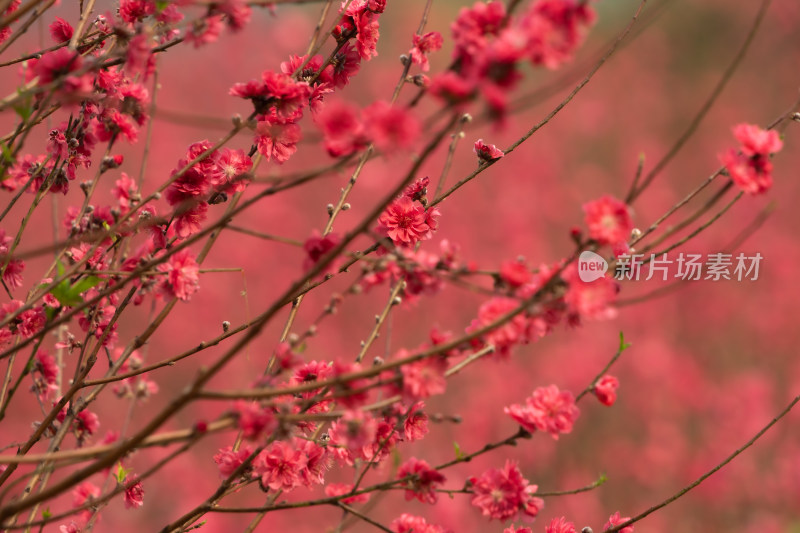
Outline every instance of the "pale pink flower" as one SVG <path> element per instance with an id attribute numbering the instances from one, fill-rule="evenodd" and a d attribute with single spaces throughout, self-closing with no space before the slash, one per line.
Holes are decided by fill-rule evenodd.
<path id="1" fill-rule="evenodd" d="M 406 500 L 418 499 L 420 502 L 425 503 L 435 504 L 439 498 L 435 489 L 446 480 L 445 476 L 436 470 L 430 467 L 426 461 L 417 459 L 413 457 L 401 465 L 397 475 L 398 479 L 409 478 L 402 483 L 406 489 L 405 496 Z"/>
<path id="2" fill-rule="evenodd" d="M 188 249 L 184 249 L 170 256 L 166 262 L 158 265 L 157 270 L 166 273 L 165 279 L 160 283 L 159 288 L 163 295 L 177 298 L 183 301 L 189 301 L 194 293 L 198 290 L 199 284 L 199 266 L 195 260 L 194 256 Z"/>
<path id="3" fill-rule="evenodd" d="M 439 32 L 427 32 L 423 35 L 414 34 L 413 39 L 413 47 L 409 52 L 412 62 L 419 65 L 422 71 L 427 72 L 430 68 L 427 55 L 431 52 L 437 51 L 442 47 L 443 39 Z"/>
<path id="4" fill-rule="evenodd" d="M 214 455 L 213 459 L 218 466 L 221 478 L 228 478 L 252 453 L 252 448 L 247 445 L 243 445 L 238 451 L 234 451 L 232 446 L 220 449 L 218 453 Z"/>
<path id="5" fill-rule="evenodd" d="M 398 246 L 413 246 L 419 241 L 431 238 L 436 228 L 436 219 L 439 215 L 439 211 L 434 207 L 429 213 L 420 203 L 414 202 L 406 196 L 402 196 L 388 206 L 378 219 L 378 231 L 387 236 Z"/>
<path id="6" fill-rule="evenodd" d="M 616 399 L 616 390 L 620 384 L 616 377 L 609 375 L 604 375 L 596 382 L 592 390 L 602 404 L 610 406 L 614 404 Z"/>
<path id="7" fill-rule="evenodd" d="M 354 106 L 338 100 L 334 100 L 325 104 L 315 117 L 315 122 L 322 131 L 324 138 L 324 145 L 329 154 L 334 157 L 347 156 L 367 146 L 368 140 L 366 129 Z"/>
<path id="8" fill-rule="evenodd" d="M 492 144 L 485 144 L 482 139 L 480 139 L 474 143 L 474 150 L 481 162 L 486 162 L 495 160 L 501 158 L 505 155 L 503 151 Z"/>
<path id="9" fill-rule="evenodd" d="M 125 480 L 126 490 L 125 488 L 124 501 L 125 507 L 128 509 L 141 507 L 143 504 L 144 489 L 140 481 L 139 482 L 135 475 L 130 481 Z"/>
<path id="10" fill-rule="evenodd" d="M 772 163 L 769 156 L 783 149 L 783 143 L 778 133 L 773 130 L 764 130 L 756 125 L 740 124 L 734 128 L 734 134 L 740 144 L 739 151 L 731 149 L 719 156 L 720 160 L 725 167 L 732 180 L 744 191 L 750 194 L 760 194 L 772 187 Z"/>
<path id="11" fill-rule="evenodd" d="M 446 382 L 445 373 L 448 367 L 447 359 L 440 357 L 431 357 L 403 365 L 400 369 L 402 376 L 402 394 L 405 401 L 409 403 L 425 399 L 431 396 L 443 394 L 446 388 Z M 402 351 L 397 354 L 397 358 L 405 357 L 408 352 Z"/>
<path id="12" fill-rule="evenodd" d="M 422 517 L 411 515 L 407 513 L 403 513 L 391 523 L 390 528 L 396 533 L 452 533 L 440 525 L 430 524 Z"/>
<path id="13" fill-rule="evenodd" d="M 259 120 L 256 127 L 256 136 L 255 141 L 259 153 L 265 156 L 266 161 L 270 161 L 274 159 L 277 163 L 281 164 L 287 161 L 297 150 L 296 145 L 301 138 L 301 128 L 297 124 L 274 122 L 267 120 Z"/>
<path id="14" fill-rule="evenodd" d="M 522 313 L 518 313 L 514 317 L 483 335 L 486 344 L 494 345 L 496 357 L 505 359 L 509 356 L 511 348 L 519 344 L 524 344 L 528 342 L 528 321 Z M 482 304 L 478 312 L 478 318 L 472 321 L 471 325 L 466 329 L 468 333 L 486 327 L 519 308 L 520 304 L 517 300 L 503 297 L 495 297 Z"/>
<path id="15" fill-rule="evenodd" d="M 273 413 L 270 408 L 265 408 L 254 402 L 247 402 L 243 400 L 237 400 L 234 405 L 234 409 L 237 414 L 237 426 L 242 432 L 244 438 L 251 439 L 256 439 L 262 434 L 270 434 L 277 426 L 277 421 Z"/>
<path id="16" fill-rule="evenodd" d="M 254 473 L 260 480 L 262 486 L 275 490 L 289 491 L 303 483 L 302 473 L 307 465 L 307 457 L 302 451 L 294 448 L 291 444 L 281 441 L 275 441 L 257 456 L 254 462 Z"/>
<path id="17" fill-rule="evenodd" d="M 580 281 L 576 264 L 570 264 L 562 274 L 562 279 L 569 285 L 563 299 L 573 320 L 578 321 L 582 319 L 599 320 L 615 318 L 618 310 L 614 307 L 617 298 L 619 287 L 616 281 L 608 275 L 591 282 Z"/>
<path id="18" fill-rule="evenodd" d="M 392 105 L 384 101 L 378 101 L 364 109 L 363 113 L 365 126 L 369 137 L 378 149 L 387 154 L 397 151 L 407 151 L 412 147 L 421 134 L 421 126 L 417 118 L 405 106 Z"/>
<path id="19" fill-rule="evenodd" d="M 471 501 L 472 505 L 480 509 L 483 515 L 493 519 L 504 521 L 516 518 L 520 512 L 531 517 L 535 517 L 544 505 L 542 500 L 533 496 L 538 487 L 530 484 L 522 475 L 516 463 L 508 460 L 503 469 L 491 469 L 485 472 L 482 476 L 469 478 L 472 488 L 473 497 Z"/>
<path id="20" fill-rule="evenodd" d="M 325 486 L 325 494 L 330 497 L 341 496 L 348 494 L 353 490 L 353 484 L 335 483 L 330 483 Z M 360 494 L 339 500 L 343 503 L 348 505 L 358 503 L 366 503 L 370 498 L 369 492 Z"/>
<path id="21" fill-rule="evenodd" d="M 596 200 L 585 203 L 583 207 L 586 225 L 588 226 L 590 237 L 602 245 L 607 244 L 614 245 L 620 242 L 628 242 L 633 228 L 633 224 L 628 207 L 625 203 L 610 196 L 606 195 Z"/>
<path id="22" fill-rule="evenodd" d="M 306 271 L 310 270 L 318 261 L 341 242 L 341 236 L 335 233 L 330 233 L 322 237 L 319 232 L 314 230 L 311 236 L 305 242 L 303 247 L 307 255 L 302 267 Z M 335 265 L 336 261 L 332 261 L 326 268 L 324 272 L 330 272 L 335 269 Z"/>
<path id="23" fill-rule="evenodd" d="M 545 528 L 545 533 L 576 533 L 576 530 L 574 524 L 566 521 L 565 516 L 560 518 L 554 518 L 549 525 Z"/>
<path id="24" fill-rule="evenodd" d="M 615 512 L 614 514 L 609 517 L 609 519 L 604 526 L 604 531 L 612 527 L 623 523 L 629 520 L 631 517 L 621 517 L 619 512 Z M 633 533 L 635 528 L 631 525 L 623 528 L 618 531 L 618 533 Z"/>
<path id="25" fill-rule="evenodd" d="M 411 442 L 422 439 L 428 432 L 428 417 L 423 410 L 425 405 L 424 402 L 418 402 L 408 409 L 408 413 L 405 419 L 403 427 L 403 433 L 406 441 Z"/>
<path id="26" fill-rule="evenodd" d="M 559 391 L 558 386 L 552 385 L 548 387 L 540 387 L 533 391 L 532 395 L 526 399 L 525 405 L 515 404 L 504 408 L 504 412 L 510 416 L 526 430 L 532 432 L 539 430 L 549 432 L 557 441 L 559 434 L 571 432 L 573 425 L 579 414 L 579 410 L 575 404 L 575 399 L 570 391 Z"/>

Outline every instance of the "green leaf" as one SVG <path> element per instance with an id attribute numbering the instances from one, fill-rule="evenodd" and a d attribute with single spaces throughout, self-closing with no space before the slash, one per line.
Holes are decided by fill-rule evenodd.
<path id="1" fill-rule="evenodd" d="M 399 452 L 396 447 L 392 449 L 392 463 L 394 468 L 399 468 L 402 462 L 402 458 Z"/>
<path id="2" fill-rule="evenodd" d="M 453 446 L 454 444 L 454 448 L 456 459 L 461 460 L 464 456 L 464 455 L 458 443 L 454 441 Z"/>
<path id="3" fill-rule="evenodd" d="M 53 516 L 49 508 L 46 508 L 46 509 L 42 511 L 42 515 L 43 519 L 48 519 Z"/>
<path id="4" fill-rule="evenodd" d="M 0 145 L 0 150 L 2 150 L 2 154 L 3 160 L 5 164 L 12 164 L 14 160 L 13 155 L 9 147 L 5 142 Z"/>
<path id="5" fill-rule="evenodd" d="M 22 88 L 17 88 L 17 94 L 21 96 L 12 106 L 14 110 L 20 117 L 23 121 L 27 121 L 33 113 L 33 107 L 32 105 L 33 95 L 27 92 L 22 90 Z"/>
<path id="6" fill-rule="evenodd" d="M 103 280 L 96 276 L 89 276 L 81 279 L 71 286 L 70 289 L 71 292 L 79 295 L 96 286 Z"/>
<path id="7" fill-rule="evenodd" d="M 156 0 L 155 5 L 156 5 L 157 13 L 160 13 L 164 11 L 169 5 L 169 1 L 167 0 Z"/>
<path id="8" fill-rule="evenodd" d="M 57 309 L 49 306 L 45 306 L 44 312 L 45 312 L 46 319 L 48 322 L 53 320 L 55 317 L 59 308 Z"/>
<path id="9" fill-rule="evenodd" d="M 71 285 L 68 280 L 64 280 L 51 290 L 51 294 L 63 305 L 68 306 L 75 306 L 81 304 L 83 301 L 81 294 L 96 286 L 103 280 L 96 276 L 87 276 L 77 281 Z M 65 270 L 63 264 L 59 261 L 57 265 L 58 276 L 62 276 Z"/>
<path id="10" fill-rule="evenodd" d="M 115 475 L 116 479 L 119 484 L 123 484 L 127 476 L 130 471 L 125 469 L 120 462 L 119 464 L 118 462 L 118 467 Z"/>
<path id="11" fill-rule="evenodd" d="M 624 337 L 623 332 L 620 332 L 620 341 L 619 350 L 620 354 L 622 352 L 631 346 L 631 343 L 627 343 L 624 341 Z"/>

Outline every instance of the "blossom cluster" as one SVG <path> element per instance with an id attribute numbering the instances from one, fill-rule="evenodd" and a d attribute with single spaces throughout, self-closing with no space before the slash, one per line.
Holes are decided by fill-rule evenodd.
<path id="1" fill-rule="evenodd" d="M 48 46 L 5 65 L 19 66 L 18 88 L 0 104 L 15 113 L 15 130 L 2 139 L 0 192 L 9 200 L 0 217 L 0 280 L 8 298 L 0 303 L 0 359 L 8 362 L 0 383 L 0 424 L 10 424 L 0 455 L 0 530 L 56 524 L 67 533 L 91 530 L 114 499 L 130 516 L 155 507 L 156 476 L 162 468 L 201 457 L 187 478 L 210 471 L 214 490 L 197 508 L 180 509 L 167 531 L 198 529 L 205 514 L 246 513 L 229 502 L 267 496 L 260 517 L 282 509 L 331 506 L 352 517 L 397 533 L 452 533 L 451 524 L 422 515 L 453 497 L 478 518 L 501 521 L 506 533 L 531 533 L 533 529 L 508 524 L 541 516 L 550 493 L 538 490 L 548 482 L 539 469 L 489 452 L 549 435 L 561 451 L 593 412 L 579 403 L 587 396 L 605 407 L 619 406 L 620 379 L 604 370 L 592 380 L 566 372 L 562 383 L 586 380 L 580 394 L 555 385 L 535 387 L 526 398 L 512 387 L 487 416 L 515 432 L 466 454 L 456 443 L 454 456 L 437 462 L 441 424 L 464 422 L 440 396 L 468 396 L 453 378 L 471 366 L 499 376 L 526 347 L 553 333 L 616 317 L 621 287 L 610 273 L 588 284 L 580 278 L 576 257 L 584 250 L 615 255 L 617 265 L 636 252 L 642 232 L 635 227 L 636 186 L 624 198 L 600 193 L 583 202 L 583 227 L 563 236 L 571 250 L 544 261 L 472 250 L 458 226 L 463 220 L 451 196 L 490 167 L 505 165 L 529 134 L 504 150 L 479 137 L 467 112 L 484 107 L 483 118 L 502 130 L 513 110 L 512 96 L 530 69 L 555 70 L 572 60 L 597 18 L 592 0 L 479 1 L 460 9 L 448 32 L 425 31 L 430 2 L 416 31 L 403 34 L 397 86 L 364 103 L 354 85 L 384 45 L 380 27 L 400 4 L 379 0 L 327 2 L 306 53 L 284 55 L 247 82 L 224 80 L 230 102 L 248 109 L 217 142 L 201 134 L 167 157 L 153 149 L 154 119 L 164 112 L 155 103 L 161 57 L 176 45 L 193 55 L 253 25 L 256 2 L 120 0 L 113 10 L 97 15 L 81 4 L 78 19 L 56 18 L 47 25 Z M 739 145 L 718 157 L 730 182 L 749 194 L 765 193 L 773 183 L 772 157 L 784 147 L 778 131 L 742 123 L 733 130 Z M 28 25 L 10 26 L 34 6 L 11 0 L 0 17 L 0 43 L 14 44 L 53 3 L 31 13 Z M 359 344 L 349 345 L 350 325 L 329 325 L 347 304 L 355 318 L 375 300 L 381 303 Z M 451 286 L 467 290 L 475 299 L 440 314 L 447 328 L 428 320 L 428 313 Z M 286 191 L 328 216 L 324 226 L 309 228 L 291 203 L 264 201 Z M 468 135 L 472 173 L 454 183 L 448 177 L 460 140 Z M 371 517 L 372 506 L 394 491 L 408 503 L 383 524 Z M 226 316 L 220 331 L 205 330 L 204 318 L 231 311 L 219 301 L 231 291 L 237 317 Z M 575 533 L 578 528 L 563 515 L 538 528 L 546 533 Z M 349 174 L 327 208 L 318 210 L 327 182 Z M 38 247 L 45 240 L 40 206 L 52 206 L 53 243 Z M 603 527 L 631 533 L 635 521 L 616 512 Z M 243 286 L 235 291 L 210 276 L 235 272 Z M 346 338 L 346 349 L 318 333 L 323 327 Z M 269 243 L 250 247 L 230 238 L 235 234 Z M 274 212 L 279 224 L 263 224 L 258 210 Z M 446 152 L 442 172 L 433 172 L 436 151 Z M 247 267 L 207 265 L 211 261 L 246 261 Z M 54 510 L 68 492 L 73 497 L 69 511 Z M 179 445 L 155 461 L 150 449 Z M 309 170 L 304 163 L 319 155 L 326 166 Z M 271 245 L 292 247 L 296 254 L 272 253 Z M 361 176 L 367 164 L 381 171 Z M 461 398 L 465 412 L 475 400 Z M 26 454 L 43 452 L 37 463 Z"/>

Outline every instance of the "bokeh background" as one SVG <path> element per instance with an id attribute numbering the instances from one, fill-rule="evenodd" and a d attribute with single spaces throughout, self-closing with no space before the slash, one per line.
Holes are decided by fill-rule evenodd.
<path id="1" fill-rule="evenodd" d="M 400 450 L 403 459 L 415 454 L 433 464 L 452 458 L 454 441 L 466 452 L 513 433 L 514 422 L 502 414 L 502 406 L 522 401 L 535 387 L 552 384 L 579 392 L 615 353 L 620 330 L 632 345 L 612 371 L 622 381 L 617 404 L 609 409 L 588 397 L 574 431 L 556 442 L 544 434 L 449 470 L 447 487 L 460 488 L 466 478 L 516 458 L 526 477 L 546 491 L 583 487 L 605 472 L 609 482 L 588 494 L 548 499 L 534 531 L 560 516 L 598 531 L 612 512 L 633 515 L 668 496 L 713 466 L 757 432 L 800 390 L 800 281 L 797 230 L 800 225 L 800 146 L 796 124 L 788 126 L 785 149 L 775 160 L 775 186 L 766 196 L 743 198 L 720 221 L 680 250 L 698 253 L 720 252 L 767 209 L 770 218 L 737 249 L 764 256 L 758 281 L 695 281 L 637 303 L 635 299 L 660 287 L 655 281 L 623 283 L 617 319 L 561 328 L 537 343 L 518 348 L 508 362 L 483 361 L 450 381 L 447 395 L 427 402 L 431 412 L 463 416 L 462 424 L 434 424 L 426 440 Z M 581 205 L 606 193 L 623 198 L 643 153 L 647 171 L 684 131 L 742 45 L 761 3 L 742 0 L 651 0 L 635 33 L 568 107 L 525 144 L 441 205 L 440 230 L 425 247 L 435 252 L 442 238 L 459 245 L 462 258 L 490 271 L 521 254 L 533 265 L 554 262 L 572 252 L 569 229 L 583 224 Z M 186 44 L 159 56 L 157 106 L 144 191 L 163 182 L 191 142 L 223 136 L 234 114 L 249 114 L 247 102 L 226 95 L 229 87 L 304 51 L 321 7 L 316 3 L 255 10 L 252 21 L 241 33 L 224 32 L 219 41 L 198 50 Z M 735 144 L 730 127 L 741 122 L 768 124 L 792 105 L 800 87 L 800 4 L 793 0 L 774 0 L 740 68 L 688 144 L 634 205 L 634 222 L 643 229 L 718 167 L 717 154 Z M 637 525 L 637 531 L 730 531 L 769 533 L 800 531 L 800 413 L 793 413 L 732 464 L 690 494 Z M 219 334 L 224 319 L 236 325 L 261 312 L 298 276 L 304 253 L 299 248 L 226 232 L 204 264 L 210 268 L 242 267 L 242 272 L 203 274 L 200 293 L 176 310 L 141 353 L 147 361 L 157 361 Z M 475 167 L 472 143 L 479 138 L 506 147 L 549 111 L 591 67 L 639 6 L 635 0 L 601 0 L 595 3 L 600 18 L 574 60 L 557 71 L 529 70 L 517 92 L 519 109 L 500 130 L 485 121 L 478 106 L 448 176 L 451 184 Z M 116 500 L 105 511 L 95 531 L 154 531 L 204 500 L 219 484 L 213 453 L 234 441 L 233 432 L 210 437 L 145 483 L 145 506 L 129 512 Z M 264 201 L 238 218 L 238 225 L 303 241 L 327 221 L 326 204 L 334 202 L 350 174 L 342 172 Z M 402 68 L 397 57 L 409 50 L 425 1 L 390 1 L 383 17 L 377 58 L 365 64 L 341 97 L 361 105 L 390 96 Z M 436 298 L 422 298 L 394 310 L 390 339 L 377 342 L 373 355 L 414 347 L 427 339 L 431 325 L 458 333 L 471 322 L 485 296 L 448 285 Z M 354 356 L 389 294 L 385 286 L 345 300 L 339 314 L 324 323 L 303 354 L 308 360 Z M 400 491 L 380 497 L 369 514 L 387 524 L 402 512 L 420 514 L 459 533 L 502 531 L 504 524 L 487 522 L 463 495 L 443 499 L 434 507 L 404 500 Z M 370 161 L 335 229 L 343 233 L 399 178 L 411 162 L 407 153 Z M 135 406 L 127 435 L 143 425 L 192 379 L 195 369 L 214 360 L 224 345 L 151 375 L 161 390 L 145 404 Z M 261 373 L 285 322 L 285 312 L 212 384 L 212 388 L 243 388 Z M 340 521 L 340 510 L 325 508 L 267 514 L 257 531 L 327 532 Z M 306 140 L 286 166 L 263 165 L 262 177 L 289 174 L 330 162 L 308 118 L 304 120 Z M 432 73 L 447 67 L 452 48 L 449 25 L 465 2 L 435 0 L 427 27 L 445 36 L 445 49 L 431 56 Z M 0 436 L 0 447 L 23 439 L 39 408 L 32 396 L 18 401 Z M 335 291 L 344 290 L 355 278 L 344 275 L 305 299 L 293 331 L 300 333 L 311 323 Z M 176 414 L 167 428 L 182 428 L 223 413 L 230 404 L 207 401 Z M 129 403 L 110 396 L 95 406 L 104 431 L 121 429 Z M 50 44 L 46 26 L 35 26 L 4 55 L 12 57 Z M 139 333 L 153 312 L 149 303 L 131 312 L 119 328 L 121 344 Z M 253 516 L 209 514 L 202 531 L 240 531 Z M 127 160 L 120 170 L 138 174 L 145 135 L 138 144 L 121 149 Z M 51 210 L 43 209 L 32 221 L 43 244 L 52 240 Z M 250 489 L 229 498 L 229 505 L 261 505 L 266 495 Z M 148 450 L 129 458 L 133 470 L 145 468 L 166 451 Z M 432 177 L 440 175 L 446 150 L 440 149 L 423 170 Z M 76 24 L 77 3 L 65 2 L 51 12 Z M 19 81 L 7 67 L 0 80 L 3 95 L 13 91 Z M 59 213 L 82 193 L 75 186 L 66 198 L 57 198 Z M 702 204 L 711 191 L 669 220 L 674 223 Z M 252 138 L 244 132 L 230 146 L 248 149 Z M 51 504 L 53 512 L 70 508 L 69 495 Z M 16 208 L 4 229 L 11 231 L 24 212 Z M 28 273 L 46 268 L 46 259 L 29 261 Z M 389 465 L 369 475 L 377 481 L 391 474 Z M 328 479 L 349 481 L 350 473 L 334 470 Z M 437 106 L 425 101 L 420 116 L 428 116 Z M 347 529 L 369 532 L 369 525 L 355 522 Z M 407 87 L 399 101 L 407 101 L 416 92 Z M 4 131 L 12 127 L 12 117 L 2 116 Z M 288 499 L 308 497 L 309 492 L 296 491 Z"/>

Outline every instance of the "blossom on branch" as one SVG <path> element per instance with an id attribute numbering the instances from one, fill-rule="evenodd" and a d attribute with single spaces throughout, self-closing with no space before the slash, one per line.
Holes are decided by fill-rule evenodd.
<path id="1" fill-rule="evenodd" d="M 725 167 L 733 182 L 742 190 L 750 194 L 762 194 L 772 187 L 772 172 L 773 166 L 769 156 L 782 150 L 783 144 L 777 131 L 760 129 L 757 125 L 745 124 L 739 124 L 733 129 L 734 135 L 740 144 L 739 150 L 731 149 L 719 156 L 720 161 Z"/>
<path id="2" fill-rule="evenodd" d="M 502 469 L 490 469 L 479 477 L 473 477 L 469 478 L 473 495 L 471 504 L 481 510 L 483 516 L 503 521 L 516 519 L 520 512 L 529 517 L 535 518 L 544 506 L 544 502 L 539 498 L 533 496 L 538 489 L 537 485 L 530 485 L 527 479 L 525 479 L 514 461 L 508 460 Z"/>
<path id="3" fill-rule="evenodd" d="M 527 398 L 525 405 L 515 404 L 504 408 L 504 412 L 516 421 L 526 430 L 532 433 L 537 430 L 546 431 L 551 434 L 553 438 L 557 440 L 560 434 L 571 432 L 573 425 L 579 414 L 573 394 L 568 391 L 560 391 L 556 385 L 545 387 L 540 387 L 534 390 L 531 396 Z"/>

